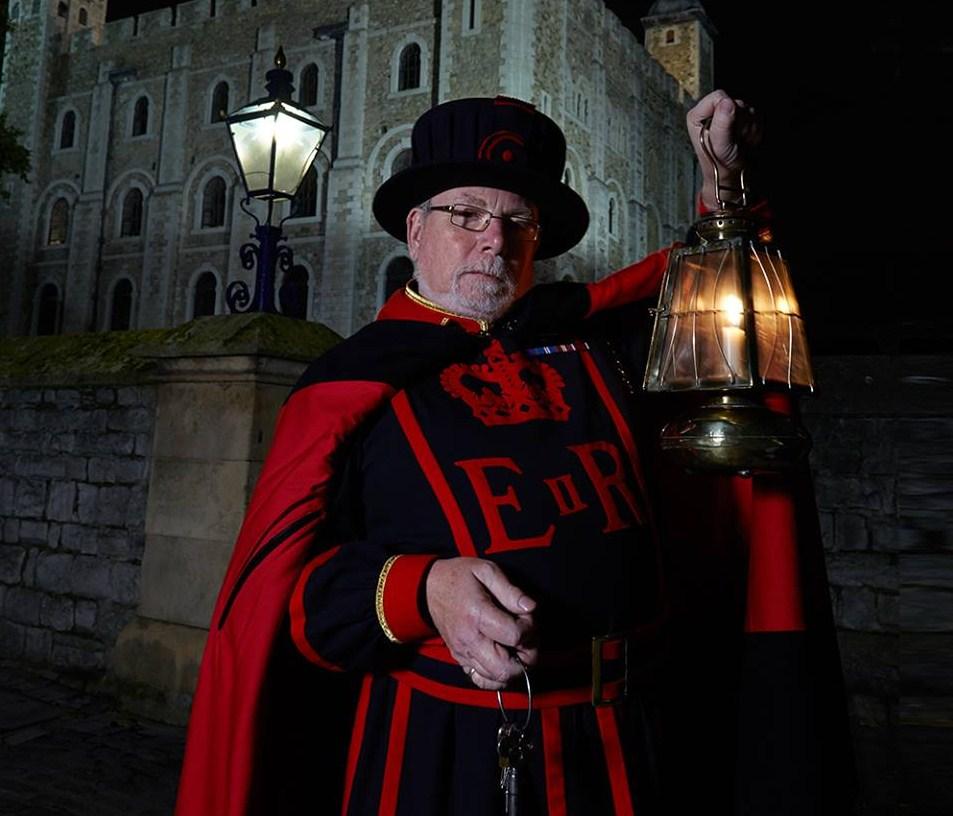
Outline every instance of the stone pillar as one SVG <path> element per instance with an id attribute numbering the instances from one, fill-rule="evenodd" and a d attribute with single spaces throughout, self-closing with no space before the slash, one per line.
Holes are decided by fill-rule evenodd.
<path id="1" fill-rule="evenodd" d="M 125 703 L 141 713 L 171 722 L 185 722 L 212 610 L 252 489 L 271 441 L 276 415 L 309 357 L 315 356 L 335 340 L 324 327 L 276 316 L 236 315 L 195 322 L 224 328 L 228 339 L 210 338 L 209 349 L 195 348 L 186 336 L 185 347 L 165 346 L 156 360 L 157 395 L 152 464 L 147 502 L 140 599 L 136 618 L 120 632 L 113 654 L 112 669 Z"/>

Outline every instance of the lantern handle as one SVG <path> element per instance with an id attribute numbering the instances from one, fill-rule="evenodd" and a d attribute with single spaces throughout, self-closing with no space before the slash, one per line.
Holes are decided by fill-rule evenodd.
<path id="1" fill-rule="evenodd" d="M 702 120 L 699 138 L 702 149 L 706 157 L 710 162 L 714 172 L 715 196 L 719 211 L 731 208 L 745 208 L 747 204 L 747 188 L 745 182 L 745 172 L 743 167 L 740 176 L 740 189 L 721 185 L 719 175 L 718 165 L 710 144 L 710 131 L 711 117 Z M 740 192 L 740 201 L 725 201 L 720 194 L 723 189 L 735 192 Z"/>

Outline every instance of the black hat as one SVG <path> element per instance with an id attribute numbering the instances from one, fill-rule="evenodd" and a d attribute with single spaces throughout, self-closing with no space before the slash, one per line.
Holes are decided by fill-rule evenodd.
<path id="1" fill-rule="evenodd" d="M 411 209 L 444 190 L 464 186 L 482 186 L 498 188 L 522 195 L 539 207 L 541 224 L 540 241 L 535 257 L 539 259 L 556 256 L 575 246 L 587 231 L 589 220 L 588 210 L 582 198 L 562 181 L 566 151 L 565 137 L 554 121 L 521 100 L 499 96 L 495 98 L 472 98 L 450 101 L 431 108 L 418 119 L 413 128 L 411 165 L 384 182 L 376 193 L 373 205 L 374 215 L 385 230 L 398 239 L 406 242 L 406 216 Z"/>

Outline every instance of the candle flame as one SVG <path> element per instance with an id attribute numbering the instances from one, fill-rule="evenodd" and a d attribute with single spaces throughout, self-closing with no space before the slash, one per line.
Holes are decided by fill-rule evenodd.
<path id="1" fill-rule="evenodd" d="M 720 306 L 720 310 L 724 315 L 729 324 L 735 326 L 741 326 L 744 313 L 744 308 L 741 299 L 735 295 L 726 295 L 721 299 Z"/>

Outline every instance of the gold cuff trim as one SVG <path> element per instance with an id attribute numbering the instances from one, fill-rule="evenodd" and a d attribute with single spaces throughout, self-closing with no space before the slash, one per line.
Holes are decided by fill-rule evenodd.
<path id="1" fill-rule="evenodd" d="M 385 584 L 389 573 L 393 565 L 400 556 L 400 555 L 389 557 L 384 564 L 380 573 L 376 589 L 375 600 L 375 607 L 378 621 L 386 637 L 393 643 L 402 643 L 391 630 L 386 620 L 383 604 Z"/>

